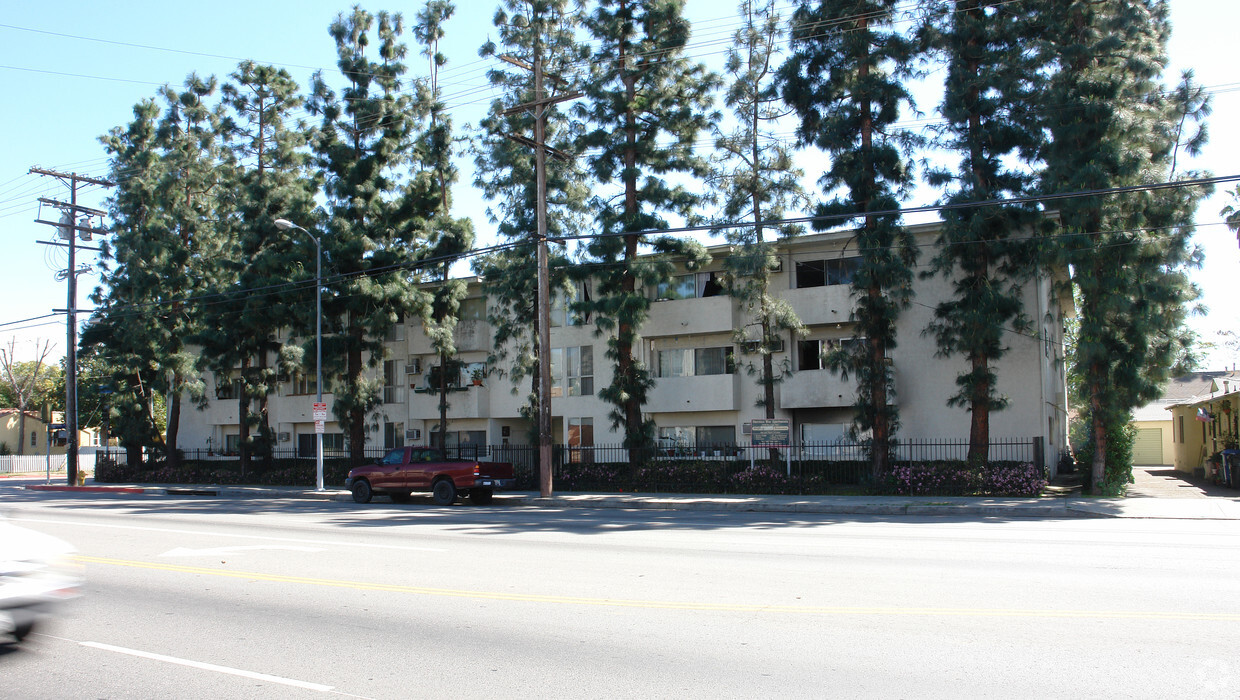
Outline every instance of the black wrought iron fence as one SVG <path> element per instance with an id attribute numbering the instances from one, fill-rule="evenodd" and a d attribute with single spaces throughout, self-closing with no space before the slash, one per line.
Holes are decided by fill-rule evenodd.
<path id="1" fill-rule="evenodd" d="M 866 445 L 858 442 L 835 441 L 778 447 L 726 444 L 668 444 L 639 450 L 617 445 L 576 446 L 556 444 L 552 450 L 554 487 L 558 491 L 624 491 L 726 493 L 815 493 L 868 484 L 871 469 Z M 252 455 L 244 469 L 238 455 L 205 449 L 183 450 L 180 474 L 156 473 L 151 477 L 218 483 L 315 483 L 315 455 L 295 448 L 280 448 Z M 533 445 L 465 445 L 448 446 L 444 451 L 448 458 L 513 463 L 518 490 L 537 490 L 539 481 L 538 447 Z M 902 440 L 894 451 L 894 465 L 961 462 L 967 457 L 968 440 Z M 994 440 L 989 446 L 990 464 L 1044 463 L 1042 438 Z M 358 464 L 345 449 L 326 449 L 324 456 L 325 483 L 341 486 L 349 468 Z M 377 461 L 388 448 L 368 447 L 361 463 Z M 101 450 L 102 456 L 124 465 L 124 450 Z M 160 465 L 149 465 L 150 469 L 160 470 Z"/>

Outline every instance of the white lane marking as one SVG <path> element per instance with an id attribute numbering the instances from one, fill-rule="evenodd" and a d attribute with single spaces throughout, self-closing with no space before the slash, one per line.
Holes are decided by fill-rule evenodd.
<path id="1" fill-rule="evenodd" d="M 195 549 L 179 547 L 158 555 L 162 557 L 203 556 L 216 556 L 231 555 L 249 551 L 266 550 L 279 550 L 309 552 L 318 552 L 325 551 L 321 548 L 290 545 L 276 545 L 248 545 L 217 547 L 213 548 Z"/>
<path id="2" fill-rule="evenodd" d="M 297 687 L 322 692 L 327 692 L 334 690 L 332 686 L 313 683 L 239 669 L 200 662 L 95 642 L 79 642 L 80 645 L 93 648 L 204 670 L 244 677 L 252 679 Z"/>
<path id="3" fill-rule="evenodd" d="M 90 522 L 89 527 L 94 528 L 106 528 L 182 534 L 213 537 L 221 537 L 298 543 L 355 548 L 366 548 L 429 552 L 444 552 L 443 548 L 436 548 L 354 542 L 348 542 L 277 537 L 260 535 L 249 535 L 138 526 Z M 23 518 L 8 518 L 13 522 L 23 522 L 66 525 L 79 527 L 83 526 L 83 521 L 67 521 L 51 519 Z"/>

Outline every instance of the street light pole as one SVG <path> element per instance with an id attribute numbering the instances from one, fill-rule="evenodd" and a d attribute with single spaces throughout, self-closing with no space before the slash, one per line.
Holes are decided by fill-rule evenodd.
<path id="1" fill-rule="evenodd" d="M 295 229 L 304 233 L 312 239 L 316 246 L 316 404 L 323 404 L 322 351 L 322 303 L 321 264 L 322 252 L 320 239 L 305 229 L 286 219 L 278 218 L 273 222 L 279 230 L 285 230 Z M 323 442 L 323 431 L 318 427 L 316 419 L 316 491 L 324 491 Z"/>

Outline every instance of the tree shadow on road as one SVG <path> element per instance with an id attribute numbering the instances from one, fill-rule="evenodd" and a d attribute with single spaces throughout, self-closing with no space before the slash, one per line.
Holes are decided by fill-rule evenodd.
<path id="1" fill-rule="evenodd" d="M 136 520 L 149 516 L 241 515 L 297 514 L 320 517 L 323 524 L 347 530 L 419 526 L 431 526 L 462 534 L 501 536 L 548 532 L 584 535 L 647 531 L 754 529 L 776 530 L 850 523 L 989 523 L 1026 522 L 1033 518 L 966 514 L 925 515 L 771 512 L 740 510 L 563 507 L 559 506 L 505 505 L 499 497 L 494 504 L 482 507 L 466 503 L 438 507 L 428 498 L 415 498 L 408 504 L 395 504 L 380 496 L 369 504 L 289 498 L 237 498 L 30 491 L 0 488 L 0 510 L 36 503 L 81 513 L 132 514 Z"/>

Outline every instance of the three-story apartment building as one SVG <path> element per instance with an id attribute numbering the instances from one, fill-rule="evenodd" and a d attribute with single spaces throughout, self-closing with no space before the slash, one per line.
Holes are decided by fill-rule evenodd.
<path id="1" fill-rule="evenodd" d="M 738 341 L 736 329 L 753 329 L 748 337 L 757 339 L 756 327 L 736 300 L 724 294 L 717 277 L 729 247 L 712 248 L 716 263 L 646 291 L 653 303 L 635 352 L 657 380 L 643 411 L 657 424 L 660 439 L 680 445 L 748 444 L 750 422 L 766 415 L 758 403 L 763 389 L 746 368 L 762 362 L 750 343 Z M 824 350 L 857 341 L 849 282 L 858 259 L 847 232 L 797 237 L 780 245 L 780 265 L 771 278 L 771 292 L 787 301 L 807 328 L 804 336 L 787 333 L 774 356 L 774 367 L 787 375 L 775 390 L 775 416 L 790 420 L 794 442 L 821 443 L 843 438 L 852 420 L 855 384 L 823 366 Z M 1025 307 L 1033 328 L 1006 333 L 1007 353 L 997 365 L 998 391 L 1010 400 L 1008 408 L 991 414 L 991 438 L 1041 438 L 1049 470 L 1068 441 L 1063 339 L 1065 318 L 1073 309 L 1052 271 L 1036 270 L 1024 285 Z M 486 301 L 476 280 L 471 280 L 456 334 L 458 364 L 449 371 L 448 445 L 527 445 L 531 428 L 519 411 L 530 391 L 528 378 L 514 386 L 505 367 L 487 365 L 494 348 Z M 939 358 L 933 337 L 924 333 L 936 304 L 952 293 L 949 279 L 915 277 L 914 302 L 898 319 L 898 345 L 888 353 L 894 372 L 902 438 L 967 439 L 969 427 L 968 409 L 947 407 L 965 358 Z M 605 358 L 606 342 L 589 319 L 577 317 L 562 298 L 553 303 L 551 338 L 553 436 L 556 443 L 582 447 L 621 442 L 608 417 L 611 406 L 598 398 L 598 391 L 611 382 L 611 362 Z M 410 319 L 389 334 L 379 376 L 383 379 L 383 404 L 375 413 L 368 444 L 385 447 L 430 441 L 439 424 L 439 359 L 416 319 Z M 292 377 L 269 402 L 269 418 L 282 447 L 296 447 L 301 454 L 313 455 L 313 378 Z M 210 443 L 228 450 L 237 441 L 237 408 L 225 382 L 207 376 L 208 391 L 217 391 L 206 409 L 183 415 L 181 433 L 185 446 Z M 938 225 L 911 227 L 925 251 L 932 247 Z M 334 423 L 327 424 L 326 447 L 343 448 L 343 437 Z"/>

